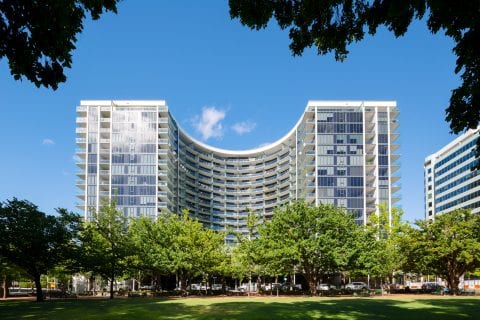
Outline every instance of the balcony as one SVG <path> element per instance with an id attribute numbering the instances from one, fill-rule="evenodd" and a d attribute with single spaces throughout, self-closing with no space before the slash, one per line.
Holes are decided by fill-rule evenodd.
<path id="1" fill-rule="evenodd" d="M 77 187 L 83 190 L 85 189 L 86 184 L 85 180 L 76 180 L 75 184 L 76 184 Z"/>
<path id="2" fill-rule="evenodd" d="M 394 175 L 392 175 L 391 178 L 391 182 L 394 183 L 398 181 L 399 179 L 400 181 L 400 176 Z"/>
<path id="3" fill-rule="evenodd" d="M 400 134 L 398 133 L 391 133 L 390 136 L 390 141 L 391 143 L 396 141 L 399 138 Z"/>
<path id="4" fill-rule="evenodd" d="M 394 183 L 391 187 L 391 191 L 393 195 L 395 193 L 398 192 L 401 188 L 401 184 L 399 183 L 395 184 Z"/>
<path id="5" fill-rule="evenodd" d="M 84 159 L 77 159 L 76 164 L 79 168 L 84 169 L 85 169 L 86 165 L 86 160 Z"/>

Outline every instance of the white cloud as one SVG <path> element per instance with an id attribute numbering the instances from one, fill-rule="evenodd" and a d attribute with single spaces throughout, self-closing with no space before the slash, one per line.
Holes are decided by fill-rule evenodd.
<path id="1" fill-rule="evenodd" d="M 54 145 L 55 143 L 52 139 L 46 138 L 44 140 L 43 138 L 42 145 Z"/>
<path id="2" fill-rule="evenodd" d="M 201 116 L 197 116 L 192 119 L 192 124 L 195 129 L 201 134 L 203 140 L 207 140 L 212 137 L 219 138 L 223 136 L 224 131 L 223 126 L 221 122 L 226 116 L 226 112 L 213 106 L 209 107 L 203 107 Z"/>
<path id="3" fill-rule="evenodd" d="M 256 123 L 249 121 L 244 121 L 242 122 L 238 122 L 236 123 L 231 127 L 233 131 L 235 131 L 238 135 L 242 135 L 250 132 L 254 130 L 256 126 Z"/>

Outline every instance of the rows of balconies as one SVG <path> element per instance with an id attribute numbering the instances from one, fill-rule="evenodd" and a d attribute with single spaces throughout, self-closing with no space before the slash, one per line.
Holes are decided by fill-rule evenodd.
<path id="1" fill-rule="evenodd" d="M 267 162 L 267 161 L 258 163 L 253 165 L 245 166 L 231 166 L 220 163 L 207 161 L 201 158 L 195 159 L 196 158 L 187 157 L 185 152 L 182 151 L 179 155 L 185 157 L 186 161 L 182 162 L 194 170 L 198 168 L 213 169 L 220 172 L 226 172 L 240 174 L 245 174 L 249 175 L 252 170 L 265 170 L 272 169 L 276 167 L 284 167 L 289 165 L 291 160 L 290 153 L 287 153 L 285 156 L 274 161 Z M 192 165 L 189 164 L 191 161 Z"/>

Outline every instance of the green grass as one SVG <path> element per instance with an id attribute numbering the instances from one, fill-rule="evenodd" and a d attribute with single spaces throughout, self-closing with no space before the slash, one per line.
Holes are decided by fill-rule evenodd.
<path id="1" fill-rule="evenodd" d="M 139 298 L 104 300 L 93 299 L 89 300 L 49 301 L 42 303 L 37 303 L 30 301 L 0 301 L 0 319 L 4 320 L 31 319 L 46 319 L 65 320 L 88 319 L 113 319 L 117 320 L 132 319 L 136 320 L 171 319 L 187 320 L 193 319 L 348 319 L 372 320 L 377 319 L 404 319 L 408 320 L 421 319 L 433 320 L 460 319 L 480 319 L 480 298 L 461 297 L 457 298 L 447 297 L 414 299 L 399 296 L 392 298 L 317 298 L 300 297 L 284 298 L 267 297 L 214 298 L 195 298 L 173 299 Z"/>

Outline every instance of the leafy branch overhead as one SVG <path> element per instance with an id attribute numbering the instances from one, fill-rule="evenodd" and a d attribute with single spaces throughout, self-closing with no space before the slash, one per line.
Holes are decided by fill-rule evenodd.
<path id="1" fill-rule="evenodd" d="M 54 90 L 58 88 L 58 84 L 67 81 L 63 68 L 70 68 L 72 64 L 72 52 L 75 48 L 75 44 L 77 40 L 77 34 L 83 30 L 83 23 L 88 12 L 93 20 L 99 19 L 102 13 L 109 11 L 116 12 L 116 6 L 119 0 L 34 0 L 1 0 L 0 5 L 0 59 L 6 58 L 13 78 L 19 80 L 25 77 L 37 86 L 50 87 Z"/>
<path id="2" fill-rule="evenodd" d="M 242 24 L 256 30 L 266 28 L 272 17 L 283 30 L 289 28 L 290 48 L 294 55 L 301 55 L 305 49 L 314 46 L 320 55 L 333 52 L 337 60 L 342 61 L 346 58 L 349 52 L 347 48 L 352 43 L 361 41 L 367 32 L 373 36 L 379 26 L 385 26 L 398 37 L 405 34 L 413 20 L 426 18 L 427 26 L 432 33 L 443 32 L 455 42 L 454 53 L 457 57 L 455 73 L 461 73 L 462 84 L 451 92 L 450 104 L 446 110 L 446 120 L 450 122 L 451 131 L 457 134 L 469 128 L 477 128 L 480 118 L 480 2 L 468 0 L 451 1 L 443 0 L 406 0 L 402 1 L 384 0 L 327 0 L 323 1 L 309 0 L 229 0 L 231 18 L 238 18 Z"/>

